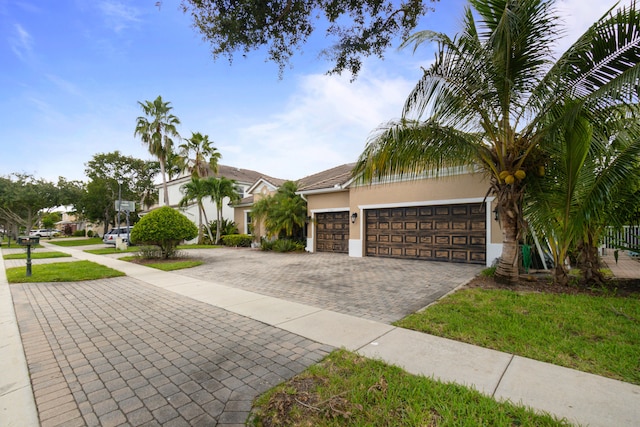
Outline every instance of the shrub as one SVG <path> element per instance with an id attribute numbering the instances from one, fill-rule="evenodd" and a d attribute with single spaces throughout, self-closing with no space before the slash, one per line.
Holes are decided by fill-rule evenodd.
<path id="1" fill-rule="evenodd" d="M 222 242 L 224 246 L 243 247 L 250 247 L 253 237 L 249 235 L 245 234 L 228 234 L 230 235 L 225 235 L 221 237 Z"/>
<path id="2" fill-rule="evenodd" d="M 220 233 L 221 239 L 226 235 L 231 235 L 239 233 L 237 225 L 234 221 L 222 218 L 221 223 L 221 228 Z M 212 220 L 209 224 L 210 229 L 214 239 L 215 239 L 217 227 L 217 220 Z M 205 233 L 203 241 L 204 244 L 211 245 L 216 244 L 216 242 L 212 242 L 208 235 Z M 234 245 L 227 245 L 228 246 L 236 246 Z M 226 244 L 223 241 L 222 244 Z"/>
<path id="3" fill-rule="evenodd" d="M 283 252 L 301 252 L 305 250 L 305 244 L 301 242 L 290 239 L 277 239 L 272 241 L 268 241 L 263 239 L 261 243 L 261 249 L 266 251 Z"/>
<path id="4" fill-rule="evenodd" d="M 136 244 L 151 245 L 159 246 L 162 254 L 162 258 L 166 259 L 176 255 L 175 247 L 182 241 L 195 238 L 198 234 L 198 230 L 195 224 L 185 216 L 179 212 L 167 206 L 163 206 L 150 212 L 141 219 L 132 230 L 130 237 L 132 243 Z"/>
<path id="5" fill-rule="evenodd" d="M 85 235 L 85 231 L 83 230 L 77 230 L 72 233 L 73 238 L 74 237 L 84 237 Z"/>
<path id="6" fill-rule="evenodd" d="M 93 230 L 88 230 L 87 233 L 87 237 L 91 238 L 91 236 L 92 238 L 94 234 Z"/>

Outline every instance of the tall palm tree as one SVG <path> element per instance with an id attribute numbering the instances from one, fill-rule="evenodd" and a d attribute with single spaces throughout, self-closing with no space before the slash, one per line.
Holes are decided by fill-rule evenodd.
<path id="1" fill-rule="evenodd" d="M 554 64 L 552 47 L 561 33 L 553 0 L 470 0 L 471 7 L 465 9 L 462 32 L 452 39 L 445 34 L 423 31 L 411 36 L 403 46 L 414 44 L 414 50 L 424 41 L 435 41 L 438 45 L 434 64 L 426 70 L 406 101 L 401 119 L 388 122 L 372 133 L 354 169 L 355 176 L 366 182 L 398 174 L 417 177 L 427 172 L 438 172 L 447 167 L 476 165 L 489 177 L 491 194 L 495 195 L 503 236 L 503 249 L 496 271 L 496 280 L 513 284 L 518 278 L 520 261 L 518 244 L 524 224 L 522 212 L 523 195 L 529 181 L 542 178 L 545 162 L 540 150 L 541 144 L 554 143 L 550 136 L 567 121 L 561 116 L 581 111 L 594 114 L 615 105 L 637 102 L 637 83 L 640 76 L 640 37 L 640 22 L 635 3 L 614 13 L 610 11 L 585 32 Z M 569 100 L 574 108 L 565 108 Z"/>
<path id="2" fill-rule="evenodd" d="M 184 143 L 179 146 L 187 159 L 188 168 L 193 176 L 203 178 L 208 176 L 210 171 L 217 175 L 218 169 L 218 162 L 221 157 L 221 153 L 213 146 L 213 142 L 209 140 L 208 135 L 203 135 L 200 132 L 192 133 L 192 138 L 186 139 Z M 191 152 L 193 152 L 193 158 L 189 158 Z"/>
<path id="3" fill-rule="evenodd" d="M 179 119 L 171 113 L 172 108 L 169 102 L 164 102 L 160 95 L 153 101 L 138 102 L 145 116 L 141 116 L 137 118 L 134 136 L 140 136 L 143 143 L 147 145 L 150 153 L 159 160 L 164 193 L 164 201 L 165 205 L 169 206 L 169 198 L 166 177 L 166 168 L 167 158 L 172 151 L 173 145 L 173 137 L 179 138 L 180 136 L 176 128 L 180 123 Z"/>
<path id="4" fill-rule="evenodd" d="M 209 197 L 211 192 L 210 183 L 203 179 L 192 177 L 191 181 L 182 185 L 180 189 L 183 194 L 183 198 L 179 202 L 179 207 L 185 207 L 195 200 L 198 207 L 198 243 L 202 245 L 203 239 L 203 224 L 207 231 L 210 240 L 213 241 L 213 239 L 203 202 L 206 197 Z M 203 221 L 203 215 L 204 217 L 204 224 Z"/>
<path id="5" fill-rule="evenodd" d="M 217 220 L 215 244 L 219 244 L 221 236 L 222 212 L 224 199 L 228 198 L 230 202 L 235 202 L 241 198 L 236 189 L 236 181 L 223 177 L 210 177 L 205 180 L 207 184 L 208 194 L 216 206 Z"/>

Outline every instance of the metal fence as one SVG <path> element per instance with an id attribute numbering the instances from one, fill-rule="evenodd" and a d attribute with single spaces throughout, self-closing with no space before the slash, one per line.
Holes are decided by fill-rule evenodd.
<path id="1" fill-rule="evenodd" d="M 631 248 L 636 248 L 640 247 L 640 226 L 625 226 L 620 230 L 614 230 L 611 226 L 604 237 L 603 246 L 606 248 L 616 248 L 620 246 Z"/>

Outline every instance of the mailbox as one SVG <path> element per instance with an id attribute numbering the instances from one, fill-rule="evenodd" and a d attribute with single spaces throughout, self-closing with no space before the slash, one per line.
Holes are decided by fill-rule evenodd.
<path id="1" fill-rule="evenodd" d="M 40 238 L 36 236 L 19 236 L 17 239 L 17 243 L 20 245 L 27 246 L 31 246 L 39 244 L 39 240 Z"/>
<path id="2" fill-rule="evenodd" d="M 31 247 L 39 244 L 39 237 L 35 236 L 20 236 L 17 238 L 17 242 L 19 245 L 26 246 L 27 253 L 26 266 L 26 276 L 29 277 L 32 275 L 31 254 Z"/>

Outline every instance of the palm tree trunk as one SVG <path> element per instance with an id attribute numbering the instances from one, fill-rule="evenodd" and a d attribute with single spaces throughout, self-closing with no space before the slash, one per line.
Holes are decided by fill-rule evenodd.
<path id="1" fill-rule="evenodd" d="M 160 158 L 159 160 L 161 172 L 163 186 L 164 196 L 164 202 L 165 206 L 169 206 L 169 199 L 168 188 L 166 179 L 165 162 L 163 158 Z"/>
<path id="2" fill-rule="evenodd" d="M 498 263 L 494 277 L 497 282 L 512 285 L 517 283 L 519 278 L 519 266 L 520 262 L 518 238 L 518 233 L 517 220 L 506 215 L 501 215 L 502 230 L 503 236 L 503 244 L 502 253 Z"/>
<path id="3" fill-rule="evenodd" d="M 581 240 L 578 244 L 579 257 L 578 262 L 579 267 L 582 273 L 582 277 L 583 285 L 587 285 L 596 284 L 600 285 L 604 284 L 605 279 L 600 270 L 600 260 L 598 252 L 598 248 L 594 244 L 590 235 L 587 241 Z"/>
<path id="4" fill-rule="evenodd" d="M 203 226 L 202 220 L 202 216 L 203 208 L 201 202 L 198 202 L 198 222 L 199 220 L 198 227 L 198 244 L 203 244 L 203 229 L 202 224 Z"/>
<path id="5" fill-rule="evenodd" d="M 502 254 L 499 260 L 494 277 L 497 282 L 512 285 L 516 284 L 519 280 L 520 258 L 520 250 L 519 246 L 523 189 L 516 184 L 512 185 L 503 184 L 499 184 L 494 181 L 493 187 L 497 197 L 498 210 L 503 236 L 503 243 Z"/>
<path id="6" fill-rule="evenodd" d="M 217 216 L 216 237 L 216 244 L 219 244 L 221 237 L 221 223 L 222 211 L 221 206 L 217 205 L 216 203 L 217 211 Z"/>

